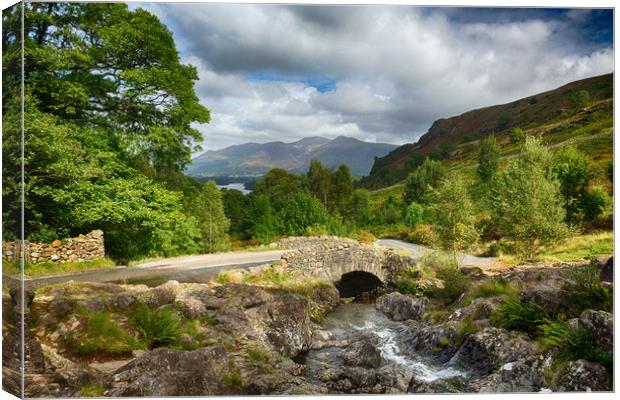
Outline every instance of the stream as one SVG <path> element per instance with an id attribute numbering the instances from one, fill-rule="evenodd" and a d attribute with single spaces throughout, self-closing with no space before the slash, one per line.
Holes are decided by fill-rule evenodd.
<path id="1" fill-rule="evenodd" d="M 377 347 L 381 355 L 381 367 L 394 364 L 410 370 L 418 381 L 431 382 L 440 379 L 447 379 L 467 376 L 467 372 L 455 368 L 432 364 L 430 360 L 410 350 L 407 341 L 411 339 L 412 332 L 408 326 L 401 322 L 392 321 L 381 312 L 375 309 L 374 304 L 348 303 L 339 306 L 322 321 L 321 328 L 331 334 L 334 341 L 343 341 L 352 336 L 369 335 L 373 336 L 377 342 Z M 342 354 L 346 349 L 335 347 L 327 347 L 319 350 L 311 350 L 299 361 L 305 363 L 307 376 L 312 379 L 321 368 L 332 366 L 337 367 L 342 366 Z"/>

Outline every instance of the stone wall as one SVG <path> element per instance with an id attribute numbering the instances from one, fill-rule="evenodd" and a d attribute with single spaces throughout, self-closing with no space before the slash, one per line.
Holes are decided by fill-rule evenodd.
<path id="1" fill-rule="evenodd" d="M 103 230 L 94 230 L 85 235 L 80 235 L 76 238 L 71 238 L 60 240 L 55 240 L 51 244 L 45 243 L 33 243 L 26 240 L 24 244 L 25 263 L 37 263 L 50 261 L 56 263 L 60 263 L 91 260 L 99 259 L 105 257 L 104 238 Z M 19 261 L 21 241 L 7 242 L 2 241 L 2 257 L 10 261 Z"/>
<path id="2" fill-rule="evenodd" d="M 282 255 L 280 263 L 288 272 L 300 272 L 305 275 L 329 280 L 336 282 L 340 280 L 343 274 L 355 271 L 365 271 L 373 274 L 386 283 L 393 282 L 399 272 L 414 265 L 415 261 L 409 257 L 404 257 L 382 247 L 361 244 L 353 239 L 341 238 L 330 236 L 323 236 L 319 237 L 297 237 L 287 238 L 277 242 L 277 246 L 292 250 Z"/>

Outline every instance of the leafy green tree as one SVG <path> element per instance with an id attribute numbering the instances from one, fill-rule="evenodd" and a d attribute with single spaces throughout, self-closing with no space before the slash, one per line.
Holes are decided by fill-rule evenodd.
<path id="1" fill-rule="evenodd" d="M 329 201 L 330 193 L 332 193 L 332 171 L 326 167 L 318 160 L 315 159 L 311 161 L 307 175 L 307 180 L 311 193 L 320 200 L 325 207 L 329 208 L 330 206 Z"/>
<path id="2" fill-rule="evenodd" d="M 525 141 L 526 134 L 521 128 L 517 127 L 511 129 L 509 133 L 510 137 L 510 143 L 514 144 L 521 143 Z"/>
<path id="3" fill-rule="evenodd" d="M 604 187 L 597 185 L 584 191 L 580 201 L 580 207 L 583 211 L 584 217 L 587 222 L 592 222 L 610 206 L 611 200 Z"/>
<path id="4" fill-rule="evenodd" d="M 479 234 L 475 227 L 474 212 L 474 206 L 471 200 L 467 189 L 467 185 L 463 177 L 459 175 L 452 175 L 441 182 L 436 191 L 436 202 L 433 207 L 434 221 L 433 229 L 437 233 L 444 248 L 451 250 L 456 260 L 458 251 L 466 248 L 478 240 Z"/>
<path id="5" fill-rule="evenodd" d="M 251 224 L 248 230 L 249 235 L 264 244 L 269 243 L 273 237 L 277 234 L 276 217 L 268 196 L 263 194 L 256 194 L 254 191 L 250 197 L 251 203 L 250 215 L 251 219 Z"/>
<path id="6" fill-rule="evenodd" d="M 425 204 L 430 201 L 429 196 L 433 188 L 436 187 L 445 175 L 445 170 L 441 163 L 441 162 L 427 158 L 415 171 L 409 174 L 405 181 L 405 185 L 404 200 L 407 205 L 414 201 L 421 204 Z"/>
<path id="7" fill-rule="evenodd" d="M 369 222 L 369 216 L 370 212 L 369 199 L 369 194 L 367 190 L 361 189 L 356 189 L 353 193 L 351 199 L 351 203 L 349 212 L 345 214 L 356 226 L 362 226 Z"/>
<path id="8" fill-rule="evenodd" d="M 273 168 L 262 178 L 258 181 L 257 181 L 254 192 L 258 194 L 266 195 L 273 206 L 283 202 L 289 197 L 294 194 L 302 192 L 307 192 L 307 185 L 305 179 L 301 176 L 293 174 L 281 168 Z"/>
<path id="9" fill-rule="evenodd" d="M 351 201 L 351 197 L 353 192 L 353 184 L 349 168 L 343 164 L 337 170 L 332 173 L 330 189 L 330 211 L 334 211 L 338 213 L 342 216 L 346 215 L 349 209 Z"/>
<path id="10" fill-rule="evenodd" d="M 201 207 L 192 214 L 198 219 L 198 225 L 200 229 L 202 238 L 201 246 L 203 251 L 208 253 L 228 250 L 229 244 L 228 229 L 231 224 L 225 214 L 221 192 L 212 180 L 202 185 L 199 195 L 195 202 Z"/>
<path id="11" fill-rule="evenodd" d="M 495 175 L 499 168 L 500 154 L 500 149 L 496 142 L 494 135 L 486 136 L 482 141 L 478 157 L 478 162 L 477 175 L 481 182 L 486 183 L 490 182 Z"/>
<path id="12" fill-rule="evenodd" d="M 423 222 L 424 209 L 419 203 L 413 202 L 406 208 L 405 219 L 405 223 L 409 228 L 414 228 Z"/>
<path id="13" fill-rule="evenodd" d="M 57 116 L 65 120 L 105 128 L 120 148 L 133 157 L 139 157 L 157 165 L 175 165 L 182 168 L 189 161 L 194 142 L 201 141 L 201 134 L 191 124 L 209 122 L 209 111 L 201 105 L 194 91 L 194 82 L 198 77 L 195 67 L 181 63 L 170 31 L 153 15 L 142 9 L 130 11 L 126 4 L 118 3 L 28 3 L 25 7 L 25 39 L 24 48 L 26 91 L 38 100 L 37 107 L 43 112 Z"/>
<path id="14" fill-rule="evenodd" d="M 402 212 L 401 212 L 403 205 L 393 196 L 391 194 L 381 206 L 378 213 L 375 217 L 375 221 L 381 224 L 385 224 L 389 225 L 399 223 L 402 219 Z"/>
<path id="15" fill-rule="evenodd" d="M 226 216 L 230 221 L 229 233 L 238 239 L 242 239 L 246 238 L 246 233 L 250 224 L 249 213 L 251 202 L 248 196 L 244 195 L 241 191 L 233 189 L 224 189 L 222 192 L 222 199 Z"/>
<path id="16" fill-rule="evenodd" d="M 521 157 L 511 160 L 507 168 L 499 174 L 493 185 L 491 200 L 491 208 L 492 220 L 497 231 L 504 237 L 514 240 L 520 253 L 524 258 L 531 259 L 537 252 L 541 245 L 553 243 L 564 237 L 568 231 L 564 222 L 565 214 L 559 181 L 550 172 L 550 155 L 548 149 L 543 146 L 538 138 L 528 137 L 523 147 L 523 153 Z"/>
<path id="17" fill-rule="evenodd" d="M 581 205 L 581 201 L 585 193 L 586 188 L 592 177 L 589 166 L 589 161 L 587 156 L 572 146 L 561 148 L 555 155 L 553 165 L 553 171 L 560 183 L 568 221 L 574 221 L 575 215 L 579 213 Z"/>
<path id="18" fill-rule="evenodd" d="M 325 225 L 328 223 L 329 217 L 327 211 L 320 201 L 314 196 L 304 193 L 296 193 L 287 198 L 277 212 L 277 224 L 280 232 L 285 235 L 304 235 L 309 227 Z"/>

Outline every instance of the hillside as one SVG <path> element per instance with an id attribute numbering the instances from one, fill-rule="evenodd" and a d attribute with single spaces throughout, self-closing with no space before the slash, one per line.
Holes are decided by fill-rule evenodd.
<path id="1" fill-rule="evenodd" d="M 374 158 L 384 156 L 398 146 L 392 144 L 364 142 L 354 138 L 341 136 L 332 140 L 321 137 L 308 137 L 292 143 L 272 142 L 262 144 L 254 143 L 248 143 L 232 146 L 216 151 L 209 151 L 195 158 L 187 170 L 188 175 L 199 177 L 228 176 L 259 176 L 264 174 L 272 168 L 280 167 L 295 173 L 305 172 L 312 159 L 318 159 L 329 167 L 335 167 L 341 164 L 348 165 L 353 175 L 364 175 L 368 174 L 372 165 Z"/>
<path id="2" fill-rule="evenodd" d="M 385 187 L 400 181 L 427 157 L 444 160 L 448 163 L 464 162 L 475 157 L 480 139 L 494 133 L 502 146 L 502 153 L 506 154 L 517 151 L 518 147 L 509 143 L 508 135 L 511 128 L 520 127 L 529 134 L 541 135 L 548 144 L 558 143 L 572 138 L 600 133 L 613 127 L 613 74 L 607 74 L 570 83 L 559 88 L 527 97 L 510 103 L 477 109 L 460 115 L 435 121 L 427 132 L 416 143 L 406 144 L 395 149 L 387 155 L 376 160 L 369 175 L 361 180 L 360 184 L 368 188 Z M 579 107 L 575 106 L 575 93 L 586 90 L 590 98 L 585 105 Z"/>

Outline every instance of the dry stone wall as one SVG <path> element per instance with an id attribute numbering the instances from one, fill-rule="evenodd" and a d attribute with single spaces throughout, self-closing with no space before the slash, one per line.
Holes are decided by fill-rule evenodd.
<path id="1" fill-rule="evenodd" d="M 61 240 L 56 240 L 51 243 L 33 243 L 28 241 L 24 241 L 24 247 L 25 263 L 37 263 L 50 261 L 54 263 L 60 263 L 80 261 L 93 260 L 105 257 L 104 238 L 104 233 L 100 230 L 94 230 L 85 235 L 80 235 L 75 238 L 69 238 Z M 10 261 L 19 261 L 21 241 L 7 242 L 2 241 L 2 257 Z"/>
<path id="2" fill-rule="evenodd" d="M 391 251 L 377 246 L 361 244 L 353 239 L 342 238 L 331 236 L 322 236 L 318 237 L 293 237 L 284 239 L 277 242 L 277 246 L 291 250 L 282 255 L 280 263 L 287 271 L 330 280 L 337 283 L 345 273 L 356 271 L 365 271 L 373 274 L 386 283 L 393 282 L 399 272 L 414 265 L 414 260 L 409 257 L 403 257 Z"/>

